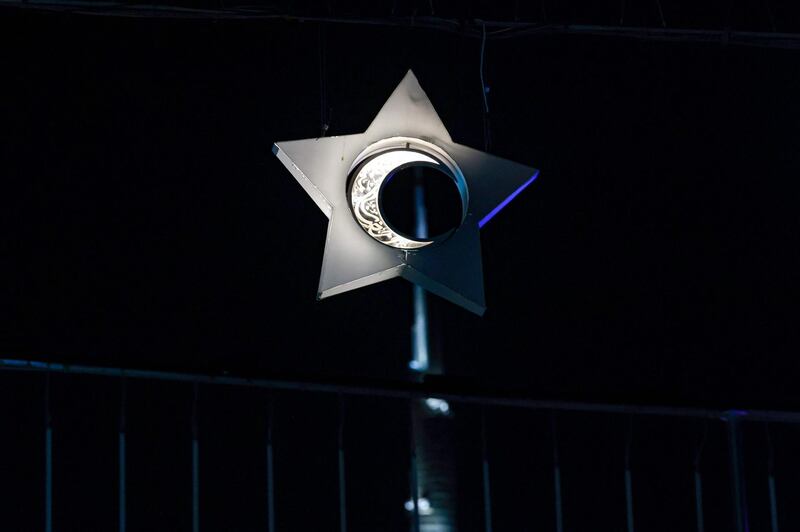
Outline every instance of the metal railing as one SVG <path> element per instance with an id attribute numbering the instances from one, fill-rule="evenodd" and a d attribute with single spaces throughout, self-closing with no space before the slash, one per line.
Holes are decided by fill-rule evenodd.
<path id="1" fill-rule="evenodd" d="M 262 388 L 272 390 L 333 394 L 339 397 L 337 446 L 338 452 L 339 527 L 341 532 L 347 531 L 345 457 L 343 444 L 344 396 L 376 397 L 417 400 L 434 397 L 454 403 L 477 405 L 481 407 L 480 433 L 482 462 L 484 530 L 492 532 L 490 466 L 486 445 L 485 407 L 509 407 L 554 412 L 574 412 L 676 417 L 720 421 L 726 425 L 730 471 L 733 518 L 736 532 L 749 531 L 742 448 L 742 424 L 752 421 L 800 424 L 800 413 L 766 410 L 714 409 L 530 399 L 454 391 L 439 382 L 430 383 L 414 382 L 379 385 L 312 380 L 255 379 L 225 375 L 211 375 L 65 364 L 17 359 L 0 359 L 0 371 L 37 372 L 45 374 L 46 382 L 44 519 L 46 532 L 53 531 L 53 462 L 52 453 L 53 431 L 49 403 L 49 383 L 51 374 L 78 374 L 122 379 L 122 405 L 119 418 L 118 453 L 119 510 L 118 529 L 122 532 L 126 531 L 126 452 L 125 379 L 142 379 L 192 383 L 194 390 L 191 427 L 192 441 L 192 531 L 200 531 L 199 454 L 197 407 L 199 385 L 219 385 Z M 272 408 L 270 403 L 266 438 L 267 460 L 267 499 L 268 531 L 276 532 L 275 521 Z M 560 464 L 558 446 L 553 444 L 553 483 L 557 532 L 563 532 L 563 519 Z M 628 532 L 634 532 L 634 521 L 629 435 L 625 447 L 625 472 L 626 520 Z M 702 482 L 698 465 L 702 442 L 694 464 L 694 484 L 698 532 L 704 532 Z M 772 532 L 778 532 L 777 496 L 771 456 L 768 475 L 770 521 Z M 412 530 L 420 530 L 418 494 L 413 481 L 410 490 L 413 503 Z M 414 445 L 412 434 L 411 473 L 413 479 L 416 472 Z M 553 420 L 554 442 L 556 428 Z"/>

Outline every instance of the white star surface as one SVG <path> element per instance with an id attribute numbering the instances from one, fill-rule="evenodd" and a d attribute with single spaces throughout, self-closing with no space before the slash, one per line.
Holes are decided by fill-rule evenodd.
<path id="1" fill-rule="evenodd" d="M 485 311 L 479 228 L 536 178 L 538 170 L 452 142 L 449 134 L 413 73 L 409 71 L 391 95 L 367 130 L 358 134 L 279 142 L 274 144 L 273 151 L 329 219 L 327 236 L 318 293 L 320 299 L 395 277 L 402 277 L 479 315 Z M 445 153 L 460 168 L 467 191 L 467 204 L 463 223 L 443 241 L 419 249 L 405 250 L 386 245 L 369 236 L 358 223 L 349 204 L 347 186 L 349 174 L 359 154 L 376 142 L 397 137 L 418 139 L 434 145 Z"/>

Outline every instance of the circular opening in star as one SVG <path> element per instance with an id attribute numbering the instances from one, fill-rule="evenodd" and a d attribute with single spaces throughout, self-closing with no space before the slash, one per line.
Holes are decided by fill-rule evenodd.
<path id="1" fill-rule="evenodd" d="M 418 139 L 391 138 L 379 142 L 365 150 L 353 165 L 348 182 L 348 198 L 355 220 L 367 234 L 384 245 L 405 250 L 416 250 L 444 240 L 464 222 L 468 196 L 464 180 L 458 167 L 437 147 Z M 391 210 L 391 221 L 387 220 L 386 209 Z M 425 199 L 426 188 L 429 198 Z"/>
<path id="2" fill-rule="evenodd" d="M 460 192 L 453 178 L 442 165 L 432 166 L 425 164 L 404 167 L 389 175 L 383 184 L 379 196 L 383 217 L 389 227 L 400 235 L 410 239 L 440 241 L 460 226 L 463 218 L 463 204 Z"/>

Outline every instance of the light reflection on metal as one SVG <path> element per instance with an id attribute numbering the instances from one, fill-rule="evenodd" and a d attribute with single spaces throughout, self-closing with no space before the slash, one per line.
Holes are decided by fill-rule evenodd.
<path id="1" fill-rule="evenodd" d="M 413 73 L 409 71 L 364 133 L 334 137 L 314 138 L 274 143 L 273 151 L 330 220 L 317 298 L 324 298 L 395 277 L 402 277 L 477 314 L 483 314 L 485 307 L 480 247 L 479 228 L 537 177 L 537 170 L 454 143 Z M 440 239 L 427 238 L 422 245 L 409 235 L 398 235 L 380 216 L 380 183 L 375 182 L 356 194 L 357 205 L 352 204 L 348 185 L 365 169 L 357 167 L 384 152 L 405 154 L 390 157 L 407 157 L 410 165 L 431 165 L 450 174 L 461 193 L 463 215 L 460 226 Z M 374 175 L 385 181 L 392 163 Z"/>

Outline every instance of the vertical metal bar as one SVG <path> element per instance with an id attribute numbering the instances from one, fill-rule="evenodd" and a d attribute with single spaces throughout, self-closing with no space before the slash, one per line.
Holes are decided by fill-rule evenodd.
<path id="1" fill-rule="evenodd" d="M 47 372 L 45 380 L 45 532 L 52 532 L 52 482 L 53 478 L 52 455 L 52 422 L 50 408 L 50 374 Z"/>
<path id="2" fill-rule="evenodd" d="M 273 400 L 274 399 L 270 398 L 268 410 L 267 441 L 267 502 L 268 524 L 268 532 L 275 532 L 275 518 L 274 495 L 274 480 L 273 457 L 273 419 L 274 415 Z"/>
<path id="3" fill-rule="evenodd" d="M 415 400 L 411 399 L 409 403 L 410 407 L 410 464 L 410 485 L 412 508 L 412 532 L 420 532 L 419 493 L 417 465 L 416 437 L 414 408 L 415 410 Z"/>
<path id="4" fill-rule="evenodd" d="M 421 373 L 429 370 L 428 319 L 428 311 L 425 290 L 418 285 L 414 285 L 413 290 L 414 312 L 414 320 L 412 328 L 412 359 L 408 366 L 413 370 Z M 422 172 L 420 167 L 414 167 L 415 179 L 414 192 L 415 208 L 415 238 L 426 238 L 428 233 L 426 209 L 425 204 L 424 187 L 422 181 Z"/>
<path id="5" fill-rule="evenodd" d="M 628 532 L 634 532 L 633 506 L 632 493 L 632 485 L 631 472 L 629 468 L 626 468 L 625 473 L 626 504 L 626 514 L 627 528 Z"/>
<path id="6" fill-rule="evenodd" d="M 704 520 L 702 496 L 702 482 L 700 473 L 698 469 L 695 469 L 694 473 L 695 493 L 697 528 L 697 532 L 704 532 Z"/>
<path id="7" fill-rule="evenodd" d="M 768 483 L 770 503 L 770 510 L 771 528 L 772 532 L 779 532 L 777 510 L 776 491 L 774 473 L 774 452 L 768 423 L 764 423 L 768 449 Z"/>
<path id="8" fill-rule="evenodd" d="M 556 532 L 563 532 L 562 496 L 560 466 L 560 459 L 558 446 L 557 429 L 555 413 L 551 413 L 551 423 L 553 442 L 554 483 L 555 501 Z"/>
<path id="9" fill-rule="evenodd" d="M 770 508 L 771 522 L 772 532 L 779 532 L 777 514 L 776 492 L 774 475 L 770 473 L 768 478 L 770 501 Z"/>
<path id="10" fill-rule="evenodd" d="M 119 532 L 126 532 L 126 381 L 123 377 L 121 381 L 121 395 L 119 425 L 118 442 L 118 466 L 119 470 L 118 474 L 119 516 Z"/>
<path id="11" fill-rule="evenodd" d="M 632 440 L 632 418 L 629 418 L 629 422 L 625 448 L 625 484 L 626 506 L 626 514 L 627 532 L 634 532 L 633 498 L 632 491 L 632 477 L 630 463 L 630 451 Z"/>
<path id="12" fill-rule="evenodd" d="M 482 458 L 483 480 L 483 490 L 484 510 L 485 532 L 492 532 L 491 496 L 490 485 L 487 439 L 486 434 L 486 429 L 485 410 L 482 406 L 481 413 L 481 442 Z"/>
<path id="13" fill-rule="evenodd" d="M 702 480 L 700 470 L 700 461 L 707 437 L 708 431 L 708 423 L 704 422 L 703 434 L 698 446 L 694 461 L 694 476 L 695 498 L 696 508 L 697 532 L 704 532 L 704 518 L 702 494 Z"/>
<path id="14" fill-rule="evenodd" d="M 344 400 L 342 395 L 339 395 L 338 400 L 339 409 L 338 424 L 338 436 L 337 440 L 338 446 L 338 470 L 339 492 L 339 502 L 340 532 L 347 532 L 346 499 L 345 465 L 344 446 L 343 431 L 344 433 Z"/>
<path id="15" fill-rule="evenodd" d="M 194 395 L 192 411 L 192 528 L 193 532 L 199 532 L 200 528 L 199 480 L 199 451 L 198 428 L 198 400 L 199 386 L 196 382 L 194 385 Z"/>
<path id="16" fill-rule="evenodd" d="M 735 411 L 730 411 L 726 413 L 726 417 L 728 432 L 729 454 L 731 474 L 731 483 L 734 512 L 734 524 L 736 532 L 749 532 L 744 476 L 739 412 Z"/>

